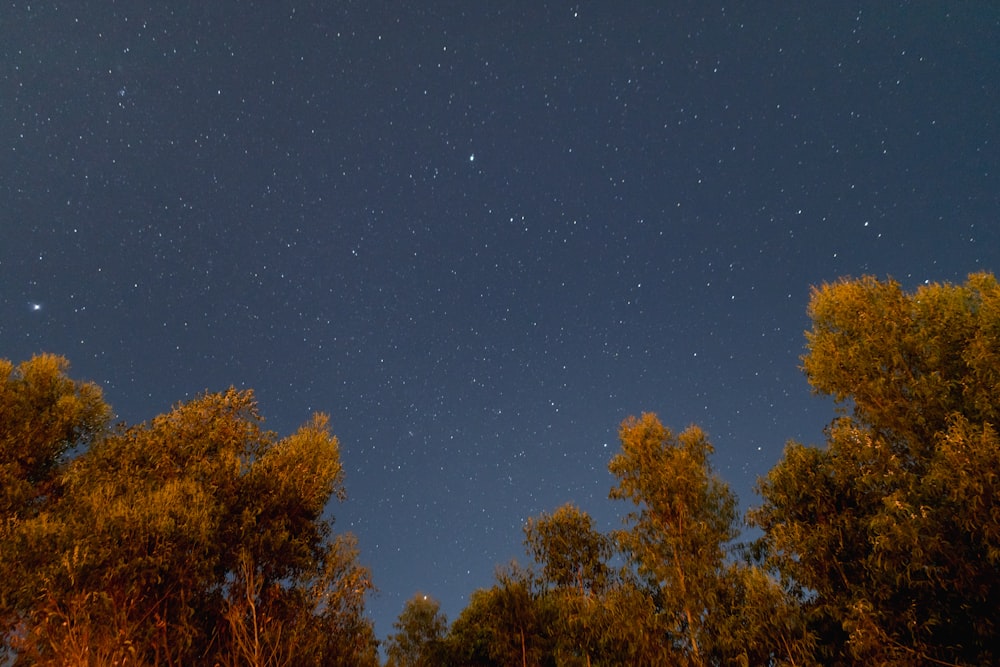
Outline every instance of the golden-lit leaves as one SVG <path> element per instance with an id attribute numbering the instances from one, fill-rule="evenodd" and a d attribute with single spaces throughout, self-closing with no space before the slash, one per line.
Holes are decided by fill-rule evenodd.
<path id="1" fill-rule="evenodd" d="M 814 389 L 853 406 L 853 415 L 837 418 L 827 430 L 827 446 L 822 449 L 790 444 L 781 462 L 759 483 L 765 504 L 750 517 L 765 533 L 769 561 L 790 582 L 805 588 L 813 596 L 806 608 L 815 627 L 848 634 L 828 634 L 826 660 L 885 661 L 923 661 L 994 663 L 995 628 L 1000 627 L 1000 617 L 991 601 L 1000 595 L 1000 454 L 994 425 L 1000 414 L 1000 289 L 992 275 L 973 274 L 964 285 L 927 284 L 908 294 L 895 281 L 843 280 L 814 290 L 809 308 L 813 323 L 802 365 Z"/>
<path id="2" fill-rule="evenodd" d="M 326 418 L 320 415 L 284 440 L 264 430 L 252 392 L 231 390 L 197 397 L 142 425 L 105 431 L 106 409 L 96 393 L 62 378 L 65 363 L 45 356 L 16 372 L 8 363 L 2 397 L 8 441 L 28 434 L 43 439 L 61 494 L 45 498 L 36 515 L 6 527 L 0 561 L 9 586 L 0 597 L 5 628 L 16 629 L 22 653 L 41 663 L 73 649 L 83 636 L 102 643 L 94 649 L 117 655 L 122 641 L 131 642 L 137 663 L 201 662 L 210 651 L 226 651 L 224 636 L 235 642 L 238 634 L 216 635 L 225 615 L 224 593 L 240 594 L 234 584 L 251 582 L 252 602 L 270 622 L 271 655 L 292 655 L 278 644 L 297 641 L 296 664 L 374 663 L 374 638 L 369 621 L 362 618 L 364 600 L 372 585 L 368 571 L 357 565 L 355 543 L 344 536 L 329 540 L 329 520 L 321 517 L 331 497 L 343 498 L 343 472 L 337 439 L 330 434 Z M 69 447 L 88 445 L 76 459 L 55 470 L 56 459 Z M 31 473 L 20 463 L 21 469 L 4 468 L 23 479 Z M 55 631 L 51 620 L 73 631 Z"/>
<path id="3" fill-rule="evenodd" d="M 405 603 L 403 610 L 393 626 L 397 631 L 388 638 L 386 650 L 389 658 L 389 664 L 395 667 L 428 667 L 439 664 L 444 635 L 447 628 L 447 619 L 440 609 L 440 603 L 435 599 L 427 595 L 417 593 Z"/>
<path id="4" fill-rule="evenodd" d="M 974 419 L 994 420 L 998 416 L 996 399 L 1000 378 L 1000 288 L 991 275 L 974 273 L 965 285 L 928 284 L 907 295 L 896 281 L 879 281 L 871 277 L 828 284 L 813 290 L 809 310 L 814 325 L 807 335 L 808 348 L 802 366 L 816 391 L 853 403 L 859 418 L 871 426 L 907 438 L 926 439 L 946 427 L 950 415 L 958 411 Z"/>
<path id="5" fill-rule="evenodd" d="M 105 426 L 110 415 L 110 408 L 104 403 L 100 388 L 92 383 L 78 383 L 67 377 L 68 363 L 66 359 L 53 355 L 39 355 L 15 367 L 10 361 L 0 359 L 0 519 L 22 515 L 35 499 L 50 492 L 56 469 L 71 450 L 87 446 Z"/>
<path id="6" fill-rule="evenodd" d="M 641 419 L 630 418 L 623 422 L 620 432 L 622 451 L 612 459 L 608 469 L 618 478 L 618 483 L 611 491 L 611 498 L 631 500 L 640 510 L 628 515 L 628 522 L 634 526 L 631 536 L 622 534 L 631 548 L 638 548 L 638 554 L 651 549 L 660 552 L 659 558 L 649 558 L 646 567 L 657 568 L 660 561 L 668 562 L 674 558 L 675 549 L 698 558 L 711 567 L 721 559 L 724 544 L 734 536 L 735 499 L 707 463 L 713 448 L 701 429 L 693 425 L 676 437 L 652 413 L 645 413 Z"/>
<path id="7" fill-rule="evenodd" d="M 693 426 L 676 436 L 651 413 L 646 413 L 640 419 L 628 418 L 619 429 L 622 451 L 612 459 L 609 469 L 619 482 L 611 491 L 611 498 L 631 500 L 638 509 L 626 517 L 627 529 L 616 534 L 619 544 L 638 567 L 640 573 L 655 581 L 667 609 L 668 630 L 683 638 L 689 658 L 694 664 L 705 664 L 704 648 L 708 639 L 703 635 L 704 617 L 713 608 L 712 599 L 719 585 L 722 565 L 728 543 L 736 534 L 736 500 L 727 487 L 713 472 L 709 463 L 712 447 L 701 428 Z"/>
<path id="8" fill-rule="evenodd" d="M 316 414 L 308 425 L 303 426 L 294 434 L 280 441 L 268 449 L 254 465 L 252 475 L 264 478 L 278 496 L 285 497 L 307 509 L 318 514 L 332 495 L 344 499 L 343 470 L 339 455 L 339 444 L 336 438 L 330 434 L 327 415 Z"/>
<path id="9" fill-rule="evenodd" d="M 606 562 L 611 554 L 611 544 L 607 538 L 595 530 L 592 518 L 573 504 L 565 504 L 551 514 L 543 513 L 538 517 L 530 517 L 524 526 L 525 542 L 529 552 L 538 564 L 542 565 L 542 575 L 545 581 L 559 588 L 575 589 L 581 596 L 593 592 L 598 592 L 607 584 L 609 572 Z"/>

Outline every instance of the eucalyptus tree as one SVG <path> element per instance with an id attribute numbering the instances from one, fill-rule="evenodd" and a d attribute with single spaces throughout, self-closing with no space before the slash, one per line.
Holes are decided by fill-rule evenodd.
<path id="1" fill-rule="evenodd" d="M 656 587 L 664 628 L 664 642 L 675 647 L 693 665 L 708 665 L 706 617 L 713 612 L 729 543 L 737 534 L 736 498 L 711 467 L 710 458 L 713 449 L 704 432 L 694 425 L 677 435 L 663 426 L 655 414 L 647 413 L 638 418 L 630 417 L 620 427 L 621 450 L 610 462 L 609 469 L 619 482 L 611 490 L 611 498 L 631 501 L 634 507 L 626 516 L 626 528 L 617 532 L 618 543 L 644 577 Z"/>
<path id="2" fill-rule="evenodd" d="M 446 617 L 440 609 L 440 603 L 434 598 L 418 592 L 406 602 L 402 611 L 392 626 L 398 631 L 389 637 L 387 642 L 388 667 L 428 667 L 441 664 L 444 653 L 444 640 L 448 625 Z"/>
<path id="3" fill-rule="evenodd" d="M 828 664 L 990 664 L 1000 660 L 1000 606 L 1000 446 L 1000 287 L 990 274 L 974 274 L 962 285 L 930 283 L 907 293 L 895 280 L 880 281 L 870 277 L 827 284 L 813 290 L 809 308 L 812 324 L 802 365 L 816 393 L 832 396 L 840 407 L 821 448 L 790 442 L 780 463 L 759 483 L 764 502 L 751 518 L 763 530 L 769 561 L 792 587 L 799 587 L 820 647 L 819 659 Z"/>
<path id="4" fill-rule="evenodd" d="M 106 428 L 111 412 L 96 383 L 75 381 L 67 375 L 69 364 L 65 358 L 43 353 L 17 365 L 0 358 L 0 663 L 4 653 L 9 652 L 12 640 L 25 633 L 23 622 L 25 611 L 33 602 L 34 590 L 23 585 L 36 569 L 35 550 L 30 549 L 23 529 L 26 524 L 46 520 L 48 507 L 63 495 L 63 474 L 73 452 L 87 448 Z"/>
<path id="5" fill-rule="evenodd" d="M 582 664 L 591 665 L 593 653 L 599 652 L 604 633 L 603 597 L 610 585 L 613 573 L 608 564 L 613 545 L 608 537 L 595 529 L 593 519 L 584 511 L 572 504 L 565 504 L 553 512 L 529 518 L 524 527 L 526 549 L 540 567 L 541 595 L 553 612 L 555 623 L 551 629 L 553 650 L 561 659 L 560 664 L 567 664 L 570 660 L 579 659 Z"/>
<path id="6" fill-rule="evenodd" d="M 327 502 L 345 495 L 339 445 L 321 414 L 284 439 L 264 429 L 252 392 L 232 390 L 199 396 L 144 424 L 106 429 L 103 424 L 108 410 L 92 387 L 69 382 L 64 376 L 65 362 L 44 358 L 8 378 L 2 393 L 4 438 L 15 443 L 37 436 L 50 463 L 17 456 L 17 449 L 3 448 L 0 466 L 21 488 L 0 534 L 0 563 L 4 576 L 2 603 L 7 643 L 29 664 L 172 664 L 201 662 L 250 665 L 373 664 L 377 661 L 372 624 L 363 616 L 364 598 L 373 587 L 367 569 L 358 564 L 356 546 L 351 535 L 333 535 Z"/>

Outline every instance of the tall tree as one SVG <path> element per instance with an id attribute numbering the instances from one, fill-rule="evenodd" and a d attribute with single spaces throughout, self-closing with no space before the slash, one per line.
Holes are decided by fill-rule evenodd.
<path id="1" fill-rule="evenodd" d="M 530 572 L 514 563 L 497 569 L 495 584 L 489 588 L 475 590 L 470 597 L 469 603 L 452 624 L 446 643 L 450 664 L 461 665 L 538 667 L 552 663 L 553 648 L 550 627 L 554 621 L 551 611 Z"/>
<path id="2" fill-rule="evenodd" d="M 32 602 L 31 592 L 20 585 L 26 570 L 31 568 L 30 556 L 22 550 L 18 536 L 24 522 L 33 520 L 63 493 L 61 476 L 72 452 L 85 449 L 105 430 L 111 410 L 103 400 L 100 388 L 92 383 L 74 381 L 66 375 L 69 365 L 65 358 L 44 353 L 16 366 L 8 360 L 0 359 L 0 662 L 20 621 L 22 610 Z"/>
<path id="3" fill-rule="evenodd" d="M 764 530 L 770 561 L 790 583 L 801 588 L 821 647 L 820 659 L 827 664 L 988 664 L 1000 659 L 1000 610 L 995 603 L 1000 593 L 1000 444 L 995 425 L 1000 414 L 1000 287 L 990 274 L 974 274 L 964 285 L 928 284 L 908 293 L 896 281 L 867 278 L 830 283 L 812 291 L 809 312 L 813 322 L 802 365 L 816 393 L 831 395 L 840 405 L 840 415 L 831 423 L 823 449 L 790 442 L 780 462 L 759 485 L 764 502 L 751 519 Z"/>
<path id="4" fill-rule="evenodd" d="M 440 609 L 440 603 L 435 599 L 420 592 L 406 602 L 400 615 L 393 625 L 397 632 L 389 637 L 387 646 L 388 662 L 389 667 L 427 667 L 441 664 L 444 649 L 443 643 L 447 627 L 447 619 Z"/>
<path id="5" fill-rule="evenodd" d="M 626 516 L 627 529 L 617 532 L 618 541 L 643 576 L 648 577 L 658 588 L 670 644 L 674 642 L 693 665 L 707 664 L 705 623 L 707 615 L 712 611 L 723 568 L 727 545 L 736 535 L 736 498 L 713 471 L 709 459 L 713 449 L 700 427 L 692 426 L 676 436 L 650 412 L 638 419 L 631 417 L 624 421 L 620 430 L 621 451 L 610 462 L 609 469 L 619 482 L 611 490 L 611 498 L 629 500 L 637 508 Z"/>
<path id="6" fill-rule="evenodd" d="M 542 604 L 539 594 L 529 573 L 512 563 L 506 567 L 498 568 L 496 575 L 497 583 L 492 590 L 493 620 L 498 630 L 495 635 L 498 641 L 496 656 L 504 656 L 503 665 L 539 666 L 543 655 L 551 655 L 550 634 L 546 631 L 549 625 L 546 613 L 548 609 Z"/>
<path id="7" fill-rule="evenodd" d="M 517 664 L 515 660 L 501 660 L 494 658 L 497 654 L 497 626 L 493 621 L 495 604 L 495 588 L 474 590 L 470 595 L 468 603 L 451 624 L 446 640 L 447 660 L 445 664 L 454 665 L 458 667 L 499 667 L 506 664 Z"/>
<path id="8" fill-rule="evenodd" d="M 611 571 L 607 563 L 612 551 L 611 541 L 595 529 L 592 518 L 573 504 L 565 504 L 551 514 L 543 512 L 539 517 L 529 518 L 524 527 L 525 543 L 528 551 L 542 568 L 541 579 L 544 594 L 551 605 L 557 621 L 554 651 L 562 657 L 561 664 L 568 664 L 568 655 L 590 666 L 592 656 L 599 647 L 603 631 L 601 625 L 601 597 L 610 584 Z"/>

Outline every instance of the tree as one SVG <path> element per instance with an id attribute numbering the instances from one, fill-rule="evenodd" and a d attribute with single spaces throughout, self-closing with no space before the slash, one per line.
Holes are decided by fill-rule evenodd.
<path id="1" fill-rule="evenodd" d="M 928 284 L 908 294 L 896 281 L 870 278 L 843 280 L 813 290 L 809 310 L 813 323 L 802 365 L 815 391 L 835 398 L 840 412 L 828 428 L 823 449 L 790 442 L 781 461 L 759 485 L 764 503 L 751 517 L 763 531 L 769 561 L 802 596 L 819 643 L 820 659 L 827 664 L 988 664 L 1000 659 L 1000 610 L 995 603 L 1000 591 L 1000 445 L 995 426 L 1000 415 L 1000 289 L 992 275 L 974 274 L 964 285 Z"/>
<path id="2" fill-rule="evenodd" d="M 599 623 L 601 601 L 599 597 L 609 585 L 610 569 L 606 563 L 612 552 L 610 540 L 594 529 L 592 518 L 573 504 L 566 504 L 551 514 L 543 513 L 537 518 L 529 518 L 524 528 L 526 546 L 536 563 L 542 566 L 541 579 L 544 594 L 553 606 L 557 620 L 555 650 L 559 655 L 581 658 L 584 664 L 590 665 L 593 652 L 597 649 L 602 632 Z M 559 662 L 564 665 L 568 660 L 564 658 Z"/>
<path id="3" fill-rule="evenodd" d="M 405 603 L 403 611 L 393 625 L 397 632 L 389 637 L 387 649 L 389 667 L 420 667 L 440 664 L 443 651 L 443 642 L 447 628 L 447 619 L 440 610 L 440 602 L 424 594 L 418 593 Z"/>
<path id="4" fill-rule="evenodd" d="M 633 573 L 627 570 L 614 580 L 601 597 L 597 624 L 600 628 L 599 644 L 594 653 L 597 665 L 629 667 L 653 667 L 682 664 L 684 657 L 673 644 L 665 640 L 665 630 L 661 621 L 661 611 L 658 607 L 659 591 L 653 589 L 647 584 L 634 578 Z"/>
<path id="5" fill-rule="evenodd" d="M 227 597 L 224 614 L 228 649 L 219 653 L 219 665 L 322 665 L 326 667 L 375 667 L 379 664 L 373 626 L 364 616 L 364 596 L 373 589 L 370 572 L 359 564 L 356 540 L 352 534 L 336 535 L 324 555 L 320 571 L 306 571 L 291 586 L 263 588 L 258 573 L 248 560 L 242 567 L 237 582 Z"/>
<path id="6" fill-rule="evenodd" d="M 610 461 L 609 468 L 619 483 L 611 489 L 611 498 L 629 500 L 638 508 L 626 516 L 627 529 L 616 533 L 621 547 L 638 568 L 641 575 L 650 579 L 657 588 L 669 642 L 674 644 L 693 665 L 707 665 L 706 645 L 710 639 L 705 634 L 706 617 L 712 612 L 722 573 L 727 544 L 736 536 L 736 498 L 712 470 L 708 459 L 713 449 L 700 427 L 692 426 L 676 436 L 650 412 L 638 419 L 631 417 L 624 421 L 620 429 L 621 451 Z"/>
<path id="7" fill-rule="evenodd" d="M 496 657 L 504 656 L 503 664 L 512 665 L 520 664 L 524 667 L 541 664 L 541 656 L 552 654 L 548 643 L 549 635 L 545 630 L 549 625 L 545 616 L 546 609 L 540 602 L 540 597 L 528 572 L 511 563 L 508 567 L 498 568 L 496 575 L 497 583 L 493 590 L 493 619 L 498 629 Z"/>
<path id="8" fill-rule="evenodd" d="M 491 618 L 495 617 L 494 611 L 495 588 L 486 589 L 481 588 L 473 591 L 469 597 L 468 603 L 451 625 L 446 640 L 448 659 L 446 663 L 458 667 L 500 667 L 506 664 L 517 664 L 517 661 L 505 661 L 495 660 L 497 630 Z"/>
<path id="9" fill-rule="evenodd" d="M 24 522 L 34 520 L 46 506 L 61 495 L 61 475 L 71 452 L 85 448 L 105 429 L 111 411 L 103 400 L 100 388 L 92 383 L 77 382 L 67 377 L 68 363 L 66 359 L 53 355 L 39 355 L 15 367 L 10 361 L 0 359 L 0 663 L 9 646 L 11 635 L 19 622 L 20 612 L 31 600 L 30 594 L 18 584 L 27 565 L 14 537 Z"/>
<path id="10" fill-rule="evenodd" d="M 753 665 L 798 666 L 815 664 L 813 637 L 806 626 L 799 601 L 781 586 L 765 569 L 755 564 L 736 560 L 728 564 L 724 569 L 714 602 L 714 611 L 706 616 L 705 633 L 710 639 L 706 653 L 711 654 L 711 663 L 717 665 Z"/>
<path id="11" fill-rule="evenodd" d="M 474 591 L 467 606 L 453 623 L 447 639 L 448 654 L 452 664 L 506 667 L 516 665 L 536 667 L 551 664 L 554 651 L 550 629 L 554 620 L 551 607 L 538 589 L 531 573 L 514 563 L 497 569 L 496 576 L 497 582 L 489 588 Z"/>
<path id="12" fill-rule="evenodd" d="M 208 663 L 263 665 L 300 664 L 375 664 L 376 654 L 371 623 L 363 618 L 363 602 L 372 585 L 367 570 L 357 564 L 355 542 L 348 536 L 331 536 L 331 519 L 323 517 L 330 497 L 344 497 L 338 439 L 330 434 L 325 416 L 319 415 L 292 435 L 281 439 L 263 429 L 252 392 L 231 391 L 203 395 L 145 424 L 102 431 L 95 420 L 105 412 L 92 410 L 94 426 L 65 432 L 87 434 L 53 449 L 57 453 L 80 447 L 69 461 L 48 467 L 46 493 L 37 496 L 31 512 L 22 512 L 5 524 L 0 554 L 5 580 L 5 610 L 9 641 L 22 661 L 32 664 L 151 664 Z M 16 414 L 22 423 L 4 427 L 34 434 L 40 413 L 24 410 Z"/>
<path id="13" fill-rule="evenodd" d="M 543 581 L 558 589 L 573 589 L 582 597 L 599 592 L 607 585 L 609 574 L 607 560 L 611 554 L 611 544 L 605 536 L 595 530 L 592 518 L 573 504 L 565 504 L 552 514 L 542 513 L 538 518 L 530 517 L 524 526 L 525 544 L 529 553 L 542 568 Z"/>

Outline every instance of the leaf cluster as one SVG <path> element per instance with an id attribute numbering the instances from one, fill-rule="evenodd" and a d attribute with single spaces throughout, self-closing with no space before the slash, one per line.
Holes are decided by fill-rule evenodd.
<path id="1" fill-rule="evenodd" d="M 95 385 L 68 380 L 65 359 L 40 355 L 14 369 L 7 363 L 0 391 L 1 473 L 15 481 L 5 495 L 5 521 L 0 539 L 0 612 L 3 646 L 25 664 L 200 663 L 271 665 L 350 664 L 375 660 L 375 641 L 370 622 L 363 617 L 363 600 L 372 587 L 369 572 L 357 564 L 357 550 L 351 536 L 335 536 L 324 513 L 330 498 L 343 497 L 343 472 L 337 439 L 330 434 L 325 415 L 318 415 L 292 435 L 281 439 L 264 429 L 252 392 L 235 390 L 199 396 L 144 424 L 107 428 L 108 409 Z"/>
<path id="2" fill-rule="evenodd" d="M 963 285 L 929 284 L 907 294 L 895 280 L 843 280 L 814 289 L 809 311 L 813 321 L 802 365 L 816 392 L 831 395 L 843 408 L 828 429 L 825 448 L 789 443 L 782 460 L 759 484 L 763 503 L 751 520 L 764 531 L 763 547 L 768 561 L 806 601 L 804 610 L 826 664 L 986 664 L 995 662 L 1000 620 L 994 600 L 1000 592 L 1000 493 L 997 479 L 1000 463 L 996 426 L 1000 408 L 1000 288 L 990 274 L 975 274 Z"/>

